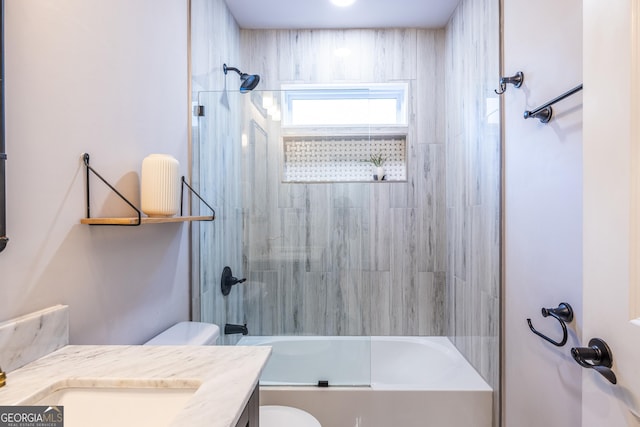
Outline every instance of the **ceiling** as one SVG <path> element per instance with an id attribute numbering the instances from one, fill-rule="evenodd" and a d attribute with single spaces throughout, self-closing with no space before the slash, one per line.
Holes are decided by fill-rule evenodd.
<path id="1" fill-rule="evenodd" d="M 241 28 L 254 29 L 289 29 L 364 28 L 439 28 L 445 26 L 460 0 L 357 0 L 353 5 L 346 7 L 335 6 L 328 0 L 226 0 L 228 7 Z"/>

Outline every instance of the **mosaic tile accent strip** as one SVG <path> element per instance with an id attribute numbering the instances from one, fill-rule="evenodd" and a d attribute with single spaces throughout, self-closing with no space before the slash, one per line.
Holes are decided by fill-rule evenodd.
<path id="1" fill-rule="evenodd" d="M 284 137 L 284 174 L 283 181 L 288 182 L 349 182 L 372 181 L 375 168 L 372 164 L 368 162 L 371 156 L 380 154 L 386 159 L 384 164 L 386 181 L 405 181 L 407 177 L 406 156 L 406 135 L 385 136 L 372 137 L 368 136 L 331 137 L 325 136 L 301 137 Z"/>

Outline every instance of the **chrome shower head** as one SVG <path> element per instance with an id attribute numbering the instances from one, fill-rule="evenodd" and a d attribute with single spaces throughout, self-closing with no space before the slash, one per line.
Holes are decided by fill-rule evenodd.
<path id="1" fill-rule="evenodd" d="M 228 67 L 227 64 L 223 64 L 223 69 L 225 76 L 229 70 L 234 71 L 239 75 L 242 82 L 240 88 L 240 93 L 246 93 L 254 89 L 258 84 L 260 80 L 260 76 L 256 74 L 252 75 L 247 74 L 242 72 L 234 67 Z"/>

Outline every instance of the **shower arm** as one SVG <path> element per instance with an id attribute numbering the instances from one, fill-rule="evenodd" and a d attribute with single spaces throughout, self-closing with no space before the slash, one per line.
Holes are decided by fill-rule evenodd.
<path id="1" fill-rule="evenodd" d="M 245 73 L 243 73 L 238 69 L 234 67 L 230 67 L 225 64 L 223 64 L 223 68 L 224 74 L 228 74 L 227 73 L 229 70 L 234 71 L 240 76 L 241 76 Z"/>
<path id="2" fill-rule="evenodd" d="M 224 74 L 227 75 L 229 70 L 235 71 L 239 76 L 242 82 L 240 88 L 240 93 L 246 93 L 252 90 L 256 87 L 260 80 L 260 76 L 256 74 L 252 75 L 247 74 L 234 67 L 230 67 L 224 62 L 223 67 Z"/>

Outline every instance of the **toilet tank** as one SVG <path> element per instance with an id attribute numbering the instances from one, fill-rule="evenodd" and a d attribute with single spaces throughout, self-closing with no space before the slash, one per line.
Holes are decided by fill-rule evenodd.
<path id="1" fill-rule="evenodd" d="M 216 345 L 218 338 L 220 334 L 220 330 L 218 326 L 214 324 L 198 322 L 191 322 L 185 321 L 177 324 L 166 330 L 145 343 L 145 345 Z"/>

